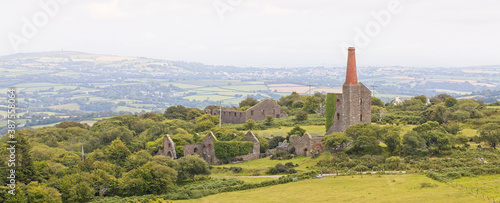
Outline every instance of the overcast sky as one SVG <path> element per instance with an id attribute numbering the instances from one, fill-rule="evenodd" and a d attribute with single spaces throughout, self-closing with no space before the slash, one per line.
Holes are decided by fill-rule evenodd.
<path id="1" fill-rule="evenodd" d="M 362 0 L 200 0 L 59 0 L 30 0 L 16 1 L 0 0 L 0 55 L 27 52 L 56 51 L 63 50 L 115 55 L 136 56 L 222 65 L 270 67 L 325 66 L 346 66 L 346 46 L 356 46 L 358 66 L 458 67 L 481 65 L 500 65 L 500 0 Z"/>

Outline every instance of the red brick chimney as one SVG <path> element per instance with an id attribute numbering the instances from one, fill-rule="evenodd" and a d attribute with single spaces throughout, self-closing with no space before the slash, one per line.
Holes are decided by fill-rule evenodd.
<path id="1" fill-rule="evenodd" d="M 348 50 L 348 57 L 347 64 L 346 79 L 344 85 L 356 85 L 358 84 L 357 79 L 356 69 L 355 52 L 355 48 L 353 47 L 349 47 Z"/>

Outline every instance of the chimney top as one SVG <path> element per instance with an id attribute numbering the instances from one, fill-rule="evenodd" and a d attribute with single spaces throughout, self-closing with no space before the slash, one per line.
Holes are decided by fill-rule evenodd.
<path id="1" fill-rule="evenodd" d="M 348 50 L 347 68 L 346 73 L 346 79 L 344 85 L 356 85 L 358 84 L 357 79 L 356 67 L 355 54 L 355 48 L 353 47 L 349 47 Z"/>

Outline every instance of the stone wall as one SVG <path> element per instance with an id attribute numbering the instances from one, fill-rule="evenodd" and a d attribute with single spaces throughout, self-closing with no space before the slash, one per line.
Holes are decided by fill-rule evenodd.
<path id="1" fill-rule="evenodd" d="M 175 159 L 177 158 L 175 148 L 176 145 L 175 144 L 172 140 L 168 134 L 163 138 L 163 148 L 160 147 L 160 148 L 157 153 L 157 155 L 162 155 L 170 157 L 173 159 Z"/>
<path id="2" fill-rule="evenodd" d="M 288 150 L 292 148 L 292 147 L 295 148 L 295 155 L 307 156 L 311 156 L 313 152 L 317 152 L 322 153 L 324 150 L 324 145 L 321 143 L 322 139 L 321 137 L 315 137 L 313 138 L 309 133 L 305 133 L 303 136 L 293 135 L 292 134 L 289 138 L 290 142 L 287 148 L 282 148 L 282 150 Z"/>
<path id="3" fill-rule="evenodd" d="M 215 155 L 214 143 L 216 139 L 212 132 L 209 132 L 201 144 L 192 144 L 184 146 L 184 156 L 194 155 L 198 155 L 208 163 L 211 164 L 219 164 L 220 160 L 217 159 Z M 243 141 L 253 142 L 252 150 L 248 154 L 235 157 L 236 160 L 241 160 L 245 161 L 260 158 L 260 142 L 250 130 L 244 137 Z"/>
<path id="4" fill-rule="evenodd" d="M 280 106 L 271 100 L 264 100 L 250 108 L 245 111 L 227 110 L 220 110 L 216 109 L 210 110 L 209 109 L 205 110 L 205 113 L 210 115 L 219 116 L 219 114 L 222 114 L 221 117 L 222 122 L 225 123 L 239 124 L 244 123 L 248 120 L 251 119 L 255 121 L 260 121 L 265 120 L 267 115 L 271 115 L 275 118 L 280 118 L 289 116 L 286 113 L 282 112 Z"/>
<path id="5" fill-rule="evenodd" d="M 337 94 L 337 107 L 334 116 L 334 122 L 330 129 L 328 130 L 326 134 L 330 134 L 334 132 L 344 132 L 347 127 L 360 123 L 371 123 L 371 91 L 367 88 L 361 83 L 356 84 L 358 85 L 343 85 L 343 94 Z"/>

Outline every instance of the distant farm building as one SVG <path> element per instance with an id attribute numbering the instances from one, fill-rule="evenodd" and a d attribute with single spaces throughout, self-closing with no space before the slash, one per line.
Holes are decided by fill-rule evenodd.
<path id="1" fill-rule="evenodd" d="M 255 121 L 261 121 L 266 119 L 266 116 L 270 115 L 274 118 L 281 118 L 289 116 L 281 110 L 280 105 L 269 99 L 267 99 L 262 101 L 250 108 L 245 111 L 228 110 L 224 110 L 212 109 L 214 110 L 206 109 L 205 112 L 207 114 L 218 116 L 221 114 L 222 123 L 226 123 L 239 124 L 244 123 L 248 120 L 251 119 Z"/>

